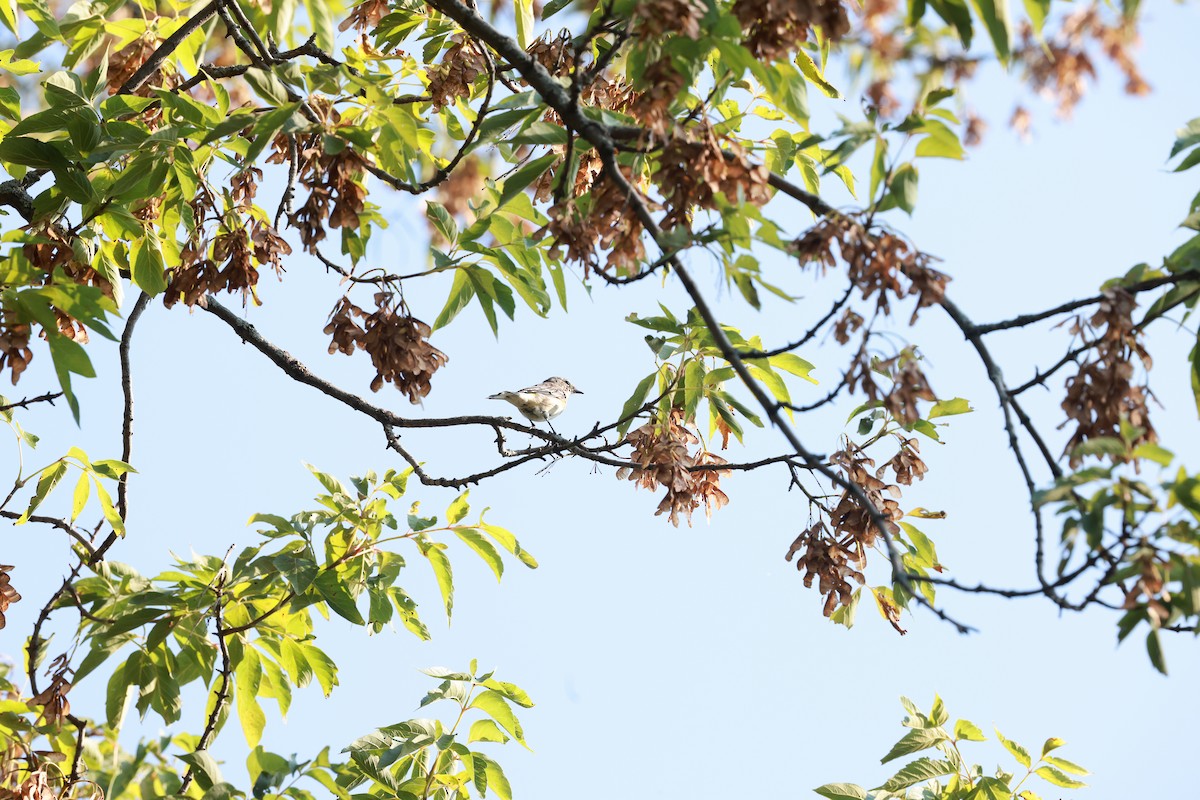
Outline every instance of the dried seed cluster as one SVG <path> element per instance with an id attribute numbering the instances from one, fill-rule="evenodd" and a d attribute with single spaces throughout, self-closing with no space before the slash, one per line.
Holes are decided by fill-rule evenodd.
<path id="1" fill-rule="evenodd" d="M 643 123 L 646 128 L 657 137 L 664 136 L 673 120 L 670 111 L 671 106 L 686 84 L 686 78 L 675 69 L 669 57 L 665 56 L 647 66 L 642 77 L 643 88 L 632 100 L 628 107 L 628 113 Z"/>
<path id="2" fill-rule="evenodd" d="M 432 98 L 432 105 L 436 111 L 455 103 L 458 98 L 469 98 L 474 82 L 487 71 L 487 61 L 479 49 L 461 36 L 450 39 L 454 43 L 445 53 L 441 63 L 428 69 L 428 90 Z"/>
<path id="3" fill-rule="evenodd" d="M 325 224 L 332 228 L 345 227 L 353 229 L 360 226 L 360 215 L 364 212 L 367 190 L 362 181 L 366 168 L 366 162 L 358 153 L 348 147 L 335 154 L 325 153 L 321 136 L 309 136 L 298 148 L 298 181 L 310 191 L 305 204 L 290 215 L 289 221 L 298 231 L 306 250 L 314 252 L 317 244 L 326 237 Z M 288 147 L 286 137 L 280 137 L 274 142 L 275 152 L 267 162 L 279 163 L 286 160 Z"/>
<path id="4" fill-rule="evenodd" d="M 109 56 L 107 87 L 110 94 L 116 94 L 122 85 L 127 82 L 160 47 L 161 41 L 154 33 L 147 33 Z M 155 88 L 172 89 L 183 82 L 171 65 L 172 61 L 168 59 L 135 91 L 136 96 L 151 97 Z M 161 108 L 141 118 L 148 122 L 161 116 Z M 170 70 L 164 73 L 164 68 Z"/>
<path id="5" fill-rule="evenodd" d="M 231 178 L 231 197 L 236 205 L 222 216 L 215 199 L 206 187 L 201 187 L 191 205 L 195 222 L 191 236 L 181 252 L 180 265 L 170 272 L 163 303 L 168 309 L 181 302 L 190 307 L 202 302 L 206 295 L 220 291 L 241 292 L 244 300 L 254 296 L 260 277 L 258 266 L 269 265 L 279 276 L 284 271 L 282 258 L 292 253 L 291 247 L 273 227 L 250 212 L 262 172 L 250 167 Z M 210 219 L 219 220 L 215 228 L 221 232 L 209 238 L 206 225 Z"/>
<path id="6" fill-rule="evenodd" d="M 743 44 L 755 57 L 767 61 L 785 58 L 799 47 L 808 37 L 810 27 L 819 27 L 827 39 L 838 40 L 849 32 L 849 21 L 845 8 L 839 0 L 736 0 L 732 9 L 743 29 Z"/>
<path id="7" fill-rule="evenodd" d="M 645 257 L 645 248 L 642 236 L 644 228 L 631 209 L 629 199 L 615 182 L 603 175 L 593 186 L 589 199 L 591 204 L 585 210 L 573 196 L 551 207 L 548 212 L 551 221 L 543 229 L 553 237 L 552 257 L 557 258 L 562 254 L 565 258 L 583 266 L 586 276 L 590 270 L 599 268 L 597 248 L 609 250 L 604 267 L 615 274 L 634 274 Z M 622 165 L 621 170 L 627 181 L 632 185 L 634 179 L 632 169 Z"/>
<path id="8" fill-rule="evenodd" d="M 390 10 L 387 0 L 366 0 L 353 7 L 349 15 L 339 24 L 338 29 L 343 32 L 353 28 L 361 35 L 366 33 L 367 29 L 376 26 L 381 19 L 388 14 Z"/>
<path id="9" fill-rule="evenodd" d="M 890 314 L 890 300 L 915 296 L 918 300 L 909 323 L 915 323 L 920 310 L 939 303 L 944 295 L 949 276 L 929 266 L 932 259 L 929 255 L 915 249 L 903 238 L 886 230 L 870 230 L 852 217 L 843 215 L 827 215 L 793 243 L 793 251 L 803 264 L 815 263 L 822 269 L 834 267 L 837 262 L 835 247 L 847 267 L 850 280 L 860 289 L 863 300 L 877 294 L 877 307 L 885 314 Z"/>
<path id="10" fill-rule="evenodd" d="M 720 479 L 730 471 L 719 469 L 695 469 L 704 466 L 713 467 L 727 463 L 724 459 L 702 448 L 693 453 L 691 447 L 699 445 L 701 440 L 682 423 L 682 412 L 674 410 L 665 424 L 653 420 L 630 432 L 625 440 L 634 447 L 630 459 L 640 466 L 620 468 L 617 478 L 635 481 L 638 487 L 653 491 L 665 486 L 666 492 L 656 511 L 656 515 L 667 513 L 672 524 L 678 527 L 682 515 L 690 526 L 693 511 L 703 503 L 707 519 L 728 502 L 728 497 L 720 488 Z"/>
<path id="11" fill-rule="evenodd" d="M 663 149 L 655 178 L 667 202 L 668 212 L 662 224 L 667 228 L 690 223 L 693 208 L 717 209 L 717 197 L 722 197 L 731 203 L 747 202 L 757 206 L 765 204 L 771 198 L 768 183 L 770 172 L 764 164 L 751 164 L 743 147 L 735 141 L 720 142 L 710 127 L 699 131 L 675 132 Z"/>
<path id="12" fill-rule="evenodd" d="M 635 27 L 639 34 L 650 41 L 671 34 L 679 34 L 696 41 L 702 34 L 701 21 L 707 12 L 706 3 L 701 0 L 645 0 L 636 4 L 634 8 Z"/>
<path id="13" fill-rule="evenodd" d="M 1141 431 L 1134 444 L 1157 441 L 1157 435 L 1150 421 L 1147 403 L 1151 393 L 1147 385 L 1133 383 L 1135 368 L 1133 360 L 1135 354 L 1146 371 L 1152 367 L 1152 360 L 1141 341 L 1132 318 L 1136 302 L 1134 296 L 1119 287 L 1103 291 L 1103 298 L 1091 318 L 1076 317 L 1070 331 L 1093 344 L 1090 360 L 1083 363 L 1076 374 L 1066 380 L 1066 395 L 1061 405 L 1068 418 L 1064 425 L 1074 422 L 1076 427 L 1065 449 L 1073 468 L 1082 460 L 1073 453 L 1079 444 L 1098 437 L 1120 437 L 1122 419 Z M 1123 454 L 1112 454 L 1114 460 L 1123 460 Z"/>
<path id="14" fill-rule="evenodd" d="M 1143 604 L 1153 626 L 1157 627 L 1168 622 L 1171 615 L 1171 592 L 1166 588 L 1172 565 L 1151 547 L 1142 547 L 1130 563 L 1139 569 L 1138 579 L 1127 590 L 1122 606 L 1126 610 L 1134 609 Z"/>
<path id="15" fill-rule="evenodd" d="M 1039 42 L 1028 22 L 1022 25 L 1022 45 L 1014 54 L 1025 67 L 1026 78 L 1035 90 L 1051 97 L 1057 102 L 1059 117 L 1069 117 L 1086 92 L 1087 81 L 1096 79 L 1096 69 L 1088 50 L 1089 44 L 1094 42 L 1125 76 L 1125 93 L 1132 95 L 1145 95 L 1151 91 L 1130 52 L 1137 43 L 1136 31 L 1132 24 L 1123 18 L 1116 24 L 1106 24 L 1097 3 L 1077 10 L 1064 19 L 1058 33 L 1051 39 Z"/>
<path id="16" fill-rule="evenodd" d="M 5 615 L 11 605 L 15 604 L 21 600 L 21 596 L 13 587 L 11 583 L 11 577 L 8 573 L 15 568 L 11 565 L 6 565 L 0 564 L 0 630 L 6 626 L 6 620 Z"/>
<path id="17" fill-rule="evenodd" d="M 867 508 L 849 490 L 844 490 L 834 508 L 828 512 L 829 524 L 821 519 L 801 533 L 792 544 L 785 557 L 789 561 L 795 559 L 797 569 L 804 574 L 804 585 L 809 588 L 818 580 L 818 590 L 825 598 L 823 613 L 828 617 L 840 606 L 849 605 L 855 590 L 854 583 L 861 585 L 865 582 L 863 571 L 867 563 L 867 549 L 875 545 L 879 532 Z M 875 462 L 854 443 L 847 441 L 844 448 L 830 456 L 830 462 L 841 470 L 846 481 L 858 487 L 883 519 L 889 537 L 899 533 L 898 521 L 904 516 L 897 500 L 902 496 L 898 484 L 907 485 L 924 477 L 927 467 L 920 457 L 916 440 L 898 436 L 899 450 L 889 461 L 874 471 Z M 890 468 L 897 484 L 890 484 L 884 479 Z M 888 616 L 898 630 L 898 609 L 895 616 Z"/>
<path id="18" fill-rule="evenodd" d="M 373 313 L 368 314 L 345 297 L 340 299 L 331 313 L 324 332 L 332 336 L 329 353 L 340 352 L 350 356 L 357 348 L 367 351 L 377 372 L 369 387 L 377 392 L 385 382 L 390 382 L 416 404 L 430 392 L 432 375 L 448 362 L 448 357 L 427 342 L 432 330 L 427 324 L 411 316 L 403 302 L 390 292 L 378 292 L 374 298 L 377 308 Z"/>
<path id="19" fill-rule="evenodd" d="M 50 677 L 49 685 L 29 701 L 31 705 L 42 705 L 41 719 L 53 725 L 60 725 L 70 712 L 70 704 L 66 696 L 72 687 L 70 676 L 73 672 L 67 654 L 62 654 L 55 658 L 47 668 L 47 673 Z"/>

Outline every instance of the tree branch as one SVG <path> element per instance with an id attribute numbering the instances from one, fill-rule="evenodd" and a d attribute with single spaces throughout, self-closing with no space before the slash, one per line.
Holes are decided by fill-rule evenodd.
<path id="1" fill-rule="evenodd" d="M 148 306 L 151 298 L 147 292 L 141 292 L 134 305 L 127 320 L 120 342 L 119 351 L 121 374 L 121 383 L 124 400 L 124 406 L 122 418 L 122 461 L 129 464 L 132 453 L 133 394 L 130 353 L 133 331 L 138 321 Z M 127 489 L 128 483 L 128 472 L 121 474 L 118 483 L 117 511 L 122 520 L 127 519 L 128 507 Z"/>
<path id="2" fill-rule="evenodd" d="M 224 6 L 225 0 L 214 0 L 194 14 L 162 43 L 155 51 L 114 94 L 129 94 L 137 91 L 162 65 L 165 61 L 182 43 L 186 38 L 203 25 Z"/>
<path id="3" fill-rule="evenodd" d="M 27 408 L 31 405 L 42 402 L 46 402 L 53 406 L 55 400 L 63 396 L 63 391 L 46 393 L 32 398 L 27 398 L 16 402 L 0 405 L 0 412 L 7 411 L 16 408 Z"/>

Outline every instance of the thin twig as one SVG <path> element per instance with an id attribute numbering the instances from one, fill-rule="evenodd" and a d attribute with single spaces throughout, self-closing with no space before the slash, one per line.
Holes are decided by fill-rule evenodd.
<path id="1" fill-rule="evenodd" d="M 148 306 L 151 298 L 148 293 L 142 292 L 137 299 L 126 322 L 119 346 L 121 381 L 124 403 L 122 419 L 122 461 L 129 463 L 132 454 L 133 394 L 130 353 L 133 331 L 138 321 Z M 118 480 L 117 513 L 123 521 L 127 518 L 128 508 L 128 472 L 123 472 Z"/>
<path id="2" fill-rule="evenodd" d="M 116 94 L 129 94 L 137 91 L 162 65 L 165 61 L 192 33 L 203 25 L 222 8 L 226 0 L 214 0 L 187 19 L 179 28 L 160 44 L 156 50 L 117 91 Z"/>
<path id="3" fill-rule="evenodd" d="M 205 726 L 194 752 L 206 751 L 212 740 L 218 720 L 229 697 L 229 688 L 232 678 L 232 667 L 225 634 L 222 633 L 222 609 L 227 568 L 222 566 L 216 585 L 216 600 L 213 606 L 217 644 L 221 658 L 220 681 L 213 707 L 207 718 Z M 190 765 L 181 782 L 178 794 L 185 794 L 193 779 L 194 767 Z"/>

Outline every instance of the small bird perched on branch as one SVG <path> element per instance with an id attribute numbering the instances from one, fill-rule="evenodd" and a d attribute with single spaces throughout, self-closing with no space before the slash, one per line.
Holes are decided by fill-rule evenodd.
<path id="1" fill-rule="evenodd" d="M 524 417 L 534 423 L 544 421 L 557 436 L 549 420 L 558 416 L 565 410 L 569 397 L 573 394 L 583 394 L 580 390 L 576 389 L 570 382 L 560 377 L 552 377 L 540 383 L 515 392 L 504 391 L 491 395 L 489 399 L 505 400 L 515 406 Z"/>

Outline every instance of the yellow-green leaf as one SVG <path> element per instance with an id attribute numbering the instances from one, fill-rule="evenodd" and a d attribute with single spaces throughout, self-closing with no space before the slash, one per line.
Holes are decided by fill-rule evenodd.
<path id="1" fill-rule="evenodd" d="M 259 654 L 248 646 L 244 651 L 243 659 L 235 669 L 236 704 L 243 731 L 248 744 L 252 748 L 259 744 L 265 724 L 265 715 L 256 698 L 262 678 L 262 667 Z"/>
<path id="2" fill-rule="evenodd" d="M 469 494 L 469 490 L 459 495 L 447 508 L 446 516 L 448 524 L 453 525 L 457 523 L 465 517 L 469 510 L 468 498 Z"/>
<path id="3" fill-rule="evenodd" d="M 1072 789 L 1085 787 L 1088 784 L 1071 778 L 1061 771 L 1051 766 L 1043 766 L 1035 770 L 1035 774 L 1052 784 L 1064 788 L 1068 788 Z"/>
<path id="4" fill-rule="evenodd" d="M 75 521 L 86 505 L 89 498 L 90 492 L 91 479 L 86 472 L 82 472 L 76 484 L 73 496 L 72 511 L 70 518 L 71 523 Z"/>

